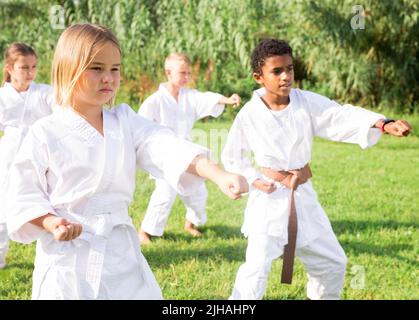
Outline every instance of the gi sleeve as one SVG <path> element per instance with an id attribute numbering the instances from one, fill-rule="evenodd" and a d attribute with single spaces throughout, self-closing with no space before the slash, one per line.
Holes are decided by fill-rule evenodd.
<path id="1" fill-rule="evenodd" d="M 197 90 L 192 90 L 191 93 L 193 96 L 193 102 L 196 114 L 196 120 L 198 120 L 209 116 L 216 117 L 220 116 L 224 110 L 225 105 L 218 103 L 223 96 L 219 93 L 207 92 L 201 92 Z"/>
<path id="2" fill-rule="evenodd" d="M 312 122 L 314 133 L 317 136 L 334 141 L 358 144 L 363 149 L 370 147 L 377 143 L 381 135 L 379 128 L 373 128 L 374 124 L 380 119 L 384 119 L 385 116 L 365 109 L 347 104 L 341 105 L 325 97 L 315 93 L 305 91 L 304 94 L 308 104 Z"/>
<path id="3" fill-rule="evenodd" d="M 54 91 L 52 86 L 44 84 L 42 84 L 40 93 L 43 101 L 48 108 L 51 114 L 55 109 L 56 107 L 56 104 L 54 96 Z"/>
<path id="4" fill-rule="evenodd" d="M 3 132 L 5 128 L 4 110 L 2 105 L 0 102 L 0 132 Z M 1 136 L 0 138 L 1 140 Z"/>
<path id="5" fill-rule="evenodd" d="M 255 169 L 253 167 L 249 159 L 249 155 L 251 151 L 249 144 L 243 129 L 241 121 L 239 116 L 237 116 L 233 123 L 228 135 L 226 143 L 223 150 L 221 158 L 223 163 L 226 170 L 234 173 L 243 175 L 246 179 L 250 187 L 254 181 L 262 177 L 260 173 Z"/>
<path id="6" fill-rule="evenodd" d="M 204 182 L 204 179 L 191 174 L 186 171 L 193 159 L 199 155 L 203 155 L 209 158 L 209 150 L 176 136 L 171 129 L 161 126 L 139 116 L 126 106 L 127 114 L 130 124 L 137 161 L 137 167 L 143 169 L 151 174 L 155 177 L 165 179 L 180 195 L 189 195 L 195 192 L 198 187 Z"/>
<path id="7" fill-rule="evenodd" d="M 138 111 L 138 115 L 139 115 L 151 121 L 158 123 L 160 122 L 160 118 L 158 115 L 158 107 L 156 99 L 153 99 L 153 96 L 150 96 L 143 102 Z"/>
<path id="8" fill-rule="evenodd" d="M 29 243 L 39 238 L 48 231 L 29 222 L 32 220 L 48 213 L 54 214 L 54 210 L 49 201 L 47 181 L 46 176 L 48 168 L 48 155 L 46 146 L 32 128 L 31 128 L 24 140 L 10 169 L 10 176 L 8 182 L 8 187 L 6 204 L 7 212 L 7 226 L 10 238 L 15 241 L 23 243 Z"/>

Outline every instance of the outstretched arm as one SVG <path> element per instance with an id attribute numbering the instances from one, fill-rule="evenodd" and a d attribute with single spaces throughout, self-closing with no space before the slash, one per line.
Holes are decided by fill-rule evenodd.
<path id="1" fill-rule="evenodd" d="M 399 136 L 407 135 L 410 130 L 408 124 L 402 120 L 396 121 L 393 123 L 388 123 L 384 125 L 385 131 L 380 130 L 383 126 L 386 117 L 384 115 L 362 108 L 350 105 L 341 105 L 336 102 L 317 94 L 310 92 L 304 92 L 303 94 L 307 101 L 309 101 L 308 107 L 311 117 L 314 135 L 334 141 L 359 144 L 364 149 L 372 146 L 377 143 L 382 133 L 387 132 L 394 135 Z"/>
<path id="2" fill-rule="evenodd" d="M 232 199 L 238 199 L 242 196 L 240 195 L 247 192 L 249 188 L 246 180 L 243 176 L 227 172 L 210 160 L 202 155 L 198 155 L 200 156 L 195 157 L 189 166 L 187 172 L 210 180 L 217 184 L 220 189 L 228 196 Z"/>

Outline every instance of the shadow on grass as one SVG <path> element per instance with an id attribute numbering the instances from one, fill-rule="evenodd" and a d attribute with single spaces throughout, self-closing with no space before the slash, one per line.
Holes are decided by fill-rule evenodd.
<path id="1" fill-rule="evenodd" d="M 208 235 L 217 237 L 218 238 L 226 240 L 229 239 L 244 239 L 244 237 L 241 232 L 239 227 L 234 227 L 222 225 L 209 225 L 203 228 L 204 233 L 205 231 Z"/>
<path id="2" fill-rule="evenodd" d="M 206 261 L 211 260 L 214 262 L 233 261 L 244 262 L 247 243 L 238 228 L 220 225 L 214 225 L 201 228 L 204 232 L 202 237 L 197 238 L 190 235 L 185 232 L 179 233 L 173 233 L 169 232 L 165 233 L 164 238 L 160 239 L 142 249 L 147 259 L 153 267 L 167 267 L 171 265 L 193 260 Z M 187 246 L 191 243 L 191 247 Z"/>
<path id="3" fill-rule="evenodd" d="M 414 245 L 404 244 L 378 245 L 370 244 L 366 242 L 356 241 L 339 241 L 347 254 L 359 255 L 364 253 L 371 254 L 377 256 L 386 256 L 397 259 L 416 267 L 417 265 L 417 260 L 404 257 L 400 255 L 401 252 L 406 251 L 414 251 Z"/>
<path id="4" fill-rule="evenodd" d="M 241 244 L 224 244 L 221 246 L 216 246 L 208 247 L 210 246 L 195 248 L 181 248 L 177 249 L 172 247 L 168 248 L 158 247 L 152 248 L 148 247 L 143 253 L 152 267 L 168 267 L 171 265 L 196 260 L 203 262 L 210 260 L 215 263 L 220 262 L 245 262 L 245 257 L 246 243 Z"/>
<path id="5" fill-rule="evenodd" d="M 202 237 L 194 237 L 185 231 L 180 229 L 178 232 L 165 232 L 163 236 L 159 241 L 174 241 L 178 242 L 182 241 L 189 242 L 196 242 L 204 240 L 215 239 L 227 240 L 240 239 L 245 239 L 241 233 L 240 228 L 236 227 L 232 227 L 223 225 L 209 225 L 198 228 L 203 232 Z"/>
<path id="6" fill-rule="evenodd" d="M 7 271 L 5 270 L 11 271 L 14 269 L 18 269 L 19 271 L 26 270 L 32 272 L 34 268 L 34 264 L 33 263 L 15 262 L 12 261 L 8 262 L 4 269 L 1 270 Z M 9 260 L 11 260 L 10 258 Z"/>
<path id="7" fill-rule="evenodd" d="M 415 229 L 419 227 L 419 223 L 413 222 L 402 222 L 391 220 L 384 220 L 380 221 L 372 220 L 365 220 L 361 221 L 357 220 L 332 220 L 331 222 L 334 230 L 336 234 L 345 233 L 354 233 L 354 234 L 368 230 L 374 230 L 389 229 L 393 230 L 411 228 L 415 228 Z"/>
<path id="8" fill-rule="evenodd" d="M 201 229 L 205 232 L 201 238 L 195 238 L 183 231 L 165 233 L 164 238 L 159 239 L 142 251 L 153 267 L 167 267 L 173 264 L 178 264 L 189 261 L 196 260 L 203 262 L 210 260 L 214 262 L 244 262 L 247 242 L 241 233 L 239 228 L 221 225 L 209 225 Z M 340 241 L 346 253 L 353 255 L 366 254 L 370 254 L 376 256 L 388 256 L 399 260 L 414 266 L 418 265 L 416 261 L 403 256 L 403 252 L 415 250 L 414 244 L 404 243 L 394 243 L 379 245 L 368 243 L 368 238 L 364 241 L 354 240 L 346 240 Z M 375 221 L 337 220 L 332 222 L 333 228 L 337 235 L 344 233 L 351 233 L 355 234 L 359 233 L 368 232 L 368 237 L 374 237 L 374 233 L 384 229 L 403 232 L 407 229 L 417 228 L 419 224 L 412 222 L 400 222 L 391 220 L 385 221 Z M 187 247 L 190 243 L 191 247 Z"/>
<path id="9" fill-rule="evenodd" d="M 361 234 L 364 232 L 368 232 L 368 238 L 364 240 L 365 241 L 351 240 L 344 240 L 340 242 L 346 253 L 350 253 L 356 255 L 365 253 L 377 256 L 388 256 L 405 262 L 413 266 L 417 266 L 417 261 L 414 259 L 410 259 L 400 255 L 405 251 L 413 251 L 415 247 L 412 238 L 412 244 L 402 243 L 397 243 L 385 244 L 386 240 L 383 238 L 383 244 L 379 245 L 368 243 L 368 239 L 374 236 L 374 232 L 377 232 L 376 238 L 379 237 L 378 233 L 381 230 L 387 230 L 405 232 L 408 230 L 419 228 L 419 224 L 414 222 L 400 222 L 392 220 L 382 221 L 374 221 L 340 220 L 332 221 L 333 228 L 337 236 L 342 233 Z M 391 241 L 389 238 L 387 241 Z"/>

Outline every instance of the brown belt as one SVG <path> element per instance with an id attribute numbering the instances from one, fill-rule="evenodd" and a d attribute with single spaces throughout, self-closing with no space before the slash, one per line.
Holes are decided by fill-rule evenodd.
<path id="1" fill-rule="evenodd" d="M 287 188 L 291 189 L 289 210 L 288 231 L 288 243 L 284 246 L 282 275 L 281 280 L 282 283 L 291 284 L 292 282 L 293 269 L 297 234 L 297 224 L 298 226 L 297 216 L 294 199 L 294 192 L 300 184 L 304 183 L 313 176 L 308 163 L 303 168 L 295 170 L 285 171 L 276 171 L 269 168 L 261 168 L 261 173 L 266 176 L 282 184 Z"/>

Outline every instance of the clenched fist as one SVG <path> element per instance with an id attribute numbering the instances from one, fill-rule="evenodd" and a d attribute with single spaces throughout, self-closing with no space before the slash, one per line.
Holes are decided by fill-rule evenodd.
<path id="1" fill-rule="evenodd" d="M 227 172 L 225 172 L 222 177 L 218 180 L 217 184 L 222 191 L 230 198 L 235 200 L 240 198 L 243 193 L 247 193 L 249 189 L 248 184 L 246 180 L 243 176 Z"/>
<path id="2" fill-rule="evenodd" d="M 257 189 L 269 194 L 270 193 L 274 192 L 276 190 L 276 186 L 275 182 L 271 182 L 261 179 L 256 179 L 251 185 Z"/>
<path id="3" fill-rule="evenodd" d="M 75 223 L 61 217 L 56 216 L 49 213 L 45 215 L 35 219 L 31 221 L 31 223 L 43 228 L 54 235 L 54 238 L 59 241 L 70 241 L 76 238 L 81 235 L 82 229 L 82 225 L 78 223 Z"/>
<path id="4" fill-rule="evenodd" d="M 384 131 L 394 136 L 398 136 L 400 137 L 409 135 L 410 132 L 412 128 L 408 122 L 404 120 L 396 120 L 398 121 L 388 123 L 383 127 Z"/>

